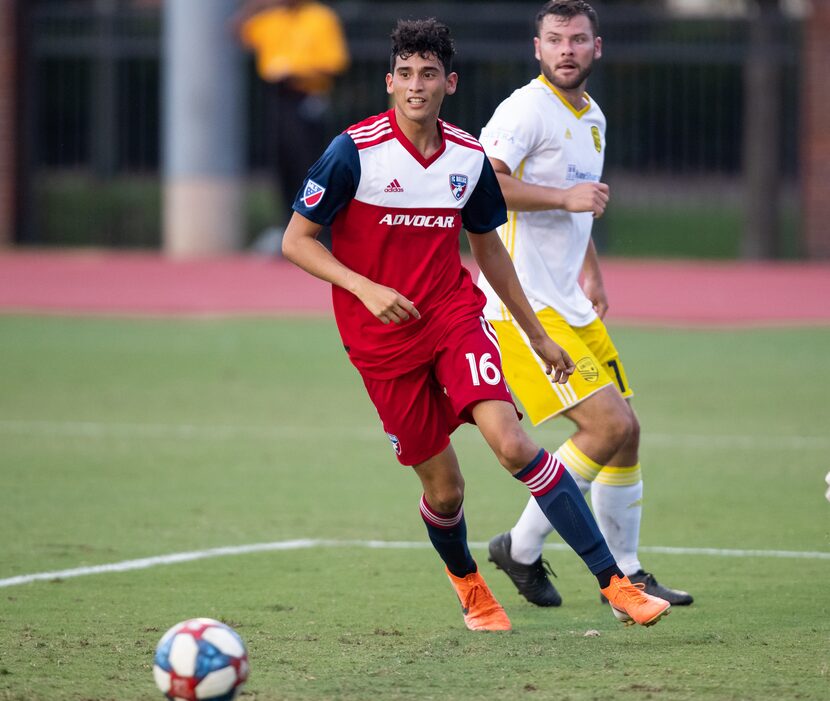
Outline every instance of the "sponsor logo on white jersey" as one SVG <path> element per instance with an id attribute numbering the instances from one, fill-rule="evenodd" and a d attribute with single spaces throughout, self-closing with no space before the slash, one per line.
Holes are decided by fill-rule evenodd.
<path id="1" fill-rule="evenodd" d="M 452 228 L 455 223 L 455 215 L 440 216 L 405 214 L 396 214 L 386 213 L 378 223 L 390 226 L 397 226 L 401 225 L 414 227 L 435 228 Z"/>
<path id="2" fill-rule="evenodd" d="M 404 192 L 404 188 L 402 187 L 397 179 L 394 179 L 385 187 L 384 192 L 389 193 L 395 193 Z"/>
<path id="3" fill-rule="evenodd" d="M 589 171 L 582 171 L 574 164 L 568 164 L 567 171 L 566 180 L 572 182 L 576 181 L 585 182 L 600 182 L 600 175 Z"/>

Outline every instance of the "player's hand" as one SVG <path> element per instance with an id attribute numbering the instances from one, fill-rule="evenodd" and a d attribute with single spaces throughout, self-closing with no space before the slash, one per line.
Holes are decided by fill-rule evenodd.
<path id="1" fill-rule="evenodd" d="M 552 376 L 552 382 L 561 384 L 565 384 L 573 373 L 575 369 L 575 365 L 567 352 L 550 338 L 546 336 L 538 341 L 531 341 L 532 348 L 543 361 L 546 367 L 546 373 Z"/>
<path id="2" fill-rule="evenodd" d="M 606 208 L 610 195 L 609 187 L 606 183 L 584 182 L 565 190 L 563 196 L 564 210 L 571 212 L 592 212 L 595 219 L 602 216 Z"/>
<path id="3" fill-rule="evenodd" d="M 582 287 L 584 293 L 591 302 L 594 310 L 600 319 L 604 319 L 609 307 L 608 299 L 601 279 L 590 278 L 586 277 L 583 282 Z"/>
<path id="4" fill-rule="evenodd" d="M 412 317 L 420 320 L 420 314 L 412 302 L 392 288 L 381 285 L 366 280 L 355 293 L 368 310 L 384 324 L 394 323 L 400 324 Z"/>

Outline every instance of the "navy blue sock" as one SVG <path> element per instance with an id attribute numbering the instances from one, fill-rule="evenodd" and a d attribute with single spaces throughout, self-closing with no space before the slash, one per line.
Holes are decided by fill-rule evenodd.
<path id="1" fill-rule="evenodd" d="M 616 568 L 616 562 L 580 490 L 562 462 L 542 448 L 533 461 L 514 476 L 528 487 L 542 510 L 561 537 L 583 560 L 593 574 L 598 575 L 611 568 Z"/>
<path id="2" fill-rule="evenodd" d="M 477 567 L 470 553 L 467 542 L 467 530 L 462 507 L 452 514 L 440 514 L 432 509 L 427 502 L 423 494 L 420 503 L 420 512 L 426 526 L 430 540 L 451 573 L 457 577 L 462 578 L 476 571 Z"/>

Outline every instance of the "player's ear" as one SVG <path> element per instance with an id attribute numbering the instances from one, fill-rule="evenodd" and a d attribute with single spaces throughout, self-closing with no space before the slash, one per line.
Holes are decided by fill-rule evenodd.
<path id="1" fill-rule="evenodd" d="M 539 37 L 534 37 L 534 54 L 536 60 L 541 60 L 540 48 L 541 46 L 541 41 Z"/>
<path id="2" fill-rule="evenodd" d="M 602 52 L 602 41 L 601 37 L 596 37 L 594 41 L 594 54 L 593 56 L 595 60 L 601 58 Z"/>
<path id="3" fill-rule="evenodd" d="M 389 95 L 393 95 L 393 76 L 389 73 L 387 73 L 386 78 L 386 88 Z"/>
<path id="4" fill-rule="evenodd" d="M 453 95 L 457 88 L 458 77 L 458 73 L 452 72 L 447 76 L 446 83 L 446 95 Z"/>

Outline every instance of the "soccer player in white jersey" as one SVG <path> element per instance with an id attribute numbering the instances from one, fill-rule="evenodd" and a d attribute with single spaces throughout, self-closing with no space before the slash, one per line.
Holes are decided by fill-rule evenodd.
<path id="1" fill-rule="evenodd" d="M 512 315 L 483 276 L 478 282 L 488 299 L 484 314 L 497 330 L 506 379 L 535 425 L 562 414 L 576 424 L 576 431 L 556 452 L 586 495 L 590 491 L 596 518 L 619 565 L 632 582 L 642 584 L 646 592 L 682 606 L 693 603 L 689 593 L 663 586 L 642 567 L 637 555 L 643 490 L 638 452 L 640 426 L 628 399 L 633 395 L 623 365 L 602 321 L 608 306 L 596 250 L 591 237 L 592 219 L 603 215 L 609 198 L 609 187 L 601 181 L 605 147 L 605 117 L 596 102 L 585 92 L 587 78 L 602 49 L 596 12 L 583 0 L 548 1 L 537 14 L 534 44 L 542 73 L 501 103 L 479 137 L 495 170 L 508 207 L 508 222 L 499 229 L 529 301 L 548 334 L 567 350 L 578 368 L 567 385 L 550 384 Z M 548 578 L 549 565 L 541 558 L 543 542 L 553 529 L 532 498 L 513 529 L 490 540 L 490 560 L 507 573 L 525 599 L 541 606 L 558 606 L 562 599 Z"/>
<path id="2" fill-rule="evenodd" d="M 612 604 L 612 613 L 626 624 L 652 625 L 669 612 L 670 603 L 641 592 L 618 568 L 578 486 L 566 469 L 522 430 L 516 409 L 502 374 L 496 337 L 481 314 L 485 299 L 461 264 L 458 237 L 463 223 L 476 262 L 507 305 L 556 381 L 565 383 L 574 369 L 570 358 L 545 333 L 523 293 L 511 261 L 495 230 L 506 218 L 506 209 L 494 171 L 477 139 L 437 117 L 444 97 L 455 93 L 458 77 L 452 70 L 453 43 L 447 26 L 432 19 L 400 21 L 394 31 L 386 87 L 394 106 L 349 128 L 335 139 L 308 172 L 283 239 L 283 255 L 309 273 L 332 283 L 335 317 L 347 355 L 360 374 L 399 463 L 413 469 L 423 487 L 419 513 L 460 602 L 466 626 L 472 630 L 504 631 L 512 628 L 508 617 L 485 583 L 470 552 L 463 507 L 464 480 L 449 436 L 467 421 L 476 425 L 504 468 L 525 485 L 561 535 L 581 557 Z M 332 252 L 316 242 L 323 225 L 332 225 Z"/>

